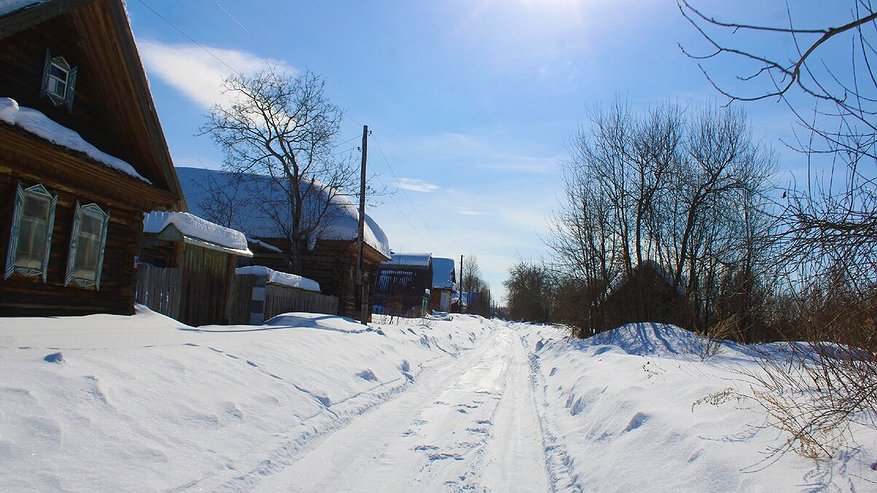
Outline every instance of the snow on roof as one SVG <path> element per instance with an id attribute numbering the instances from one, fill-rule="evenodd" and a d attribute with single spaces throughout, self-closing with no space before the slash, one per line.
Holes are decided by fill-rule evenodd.
<path id="1" fill-rule="evenodd" d="M 236 268 L 235 273 L 241 275 L 251 275 L 267 277 L 266 283 L 275 284 L 320 293 L 320 288 L 319 283 L 311 279 L 289 273 L 279 272 L 264 266 L 248 266 Z"/>
<path id="2" fill-rule="evenodd" d="M 431 254 L 427 253 L 393 253 L 390 260 L 380 265 L 391 267 L 396 266 L 429 267 L 431 260 Z"/>
<path id="3" fill-rule="evenodd" d="M 132 165 L 120 159 L 105 153 L 83 139 L 78 133 L 55 122 L 39 111 L 31 108 L 20 107 L 14 99 L 0 96 L 0 120 L 12 125 L 16 125 L 29 132 L 55 144 L 72 150 L 84 153 L 91 158 L 108 167 L 124 173 L 147 183 L 151 182 L 138 173 Z"/>
<path id="4" fill-rule="evenodd" d="M 206 184 L 212 183 L 221 188 L 237 206 L 231 225 L 252 238 L 277 238 L 286 236 L 270 215 L 278 213 L 288 216 L 288 207 L 283 206 L 282 211 L 271 210 L 272 202 L 283 203 L 283 189 L 272 185 L 267 177 L 246 173 L 243 183 L 236 183 L 237 175 L 223 171 L 184 167 L 177 167 L 176 171 L 190 210 L 194 214 L 206 216 L 202 204 L 211 197 Z M 331 197 L 329 210 L 322 221 L 316 235 L 318 239 L 352 241 L 358 237 L 358 209 L 348 197 L 336 194 Z M 365 214 L 364 239 L 367 244 L 388 258 L 391 256 L 389 242 L 385 233 L 370 216 Z M 318 185 L 305 200 L 305 208 L 315 210 L 327 200 L 326 189 Z M 269 200 L 263 200 L 266 194 Z M 251 200 L 257 196 L 260 200 Z"/>
<path id="5" fill-rule="evenodd" d="M 247 242 L 276 253 L 282 253 L 281 249 L 275 246 L 268 243 L 262 241 L 258 239 L 247 236 L 246 239 Z"/>
<path id="6" fill-rule="evenodd" d="M 432 260 L 433 275 L 432 280 L 432 289 L 454 289 L 455 277 L 455 265 L 453 259 L 434 257 Z"/>
<path id="7" fill-rule="evenodd" d="M 223 251 L 241 256 L 252 257 L 252 253 L 248 248 L 246 239 L 243 233 L 211 222 L 186 212 L 172 212 L 154 211 L 144 215 L 144 233 L 159 234 L 172 224 L 183 236 L 185 242 L 216 250 Z"/>
<path id="8" fill-rule="evenodd" d="M 24 8 L 42 3 L 45 3 L 46 0 L 0 0 L 0 17 L 7 15 Z"/>

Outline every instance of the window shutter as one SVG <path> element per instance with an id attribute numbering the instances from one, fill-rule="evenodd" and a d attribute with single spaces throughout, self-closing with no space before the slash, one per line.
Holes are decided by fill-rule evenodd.
<path id="1" fill-rule="evenodd" d="M 48 89 L 49 77 L 51 65 L 51 54 L 49 49 L 47 49 L 45 56 L 42 80 L 39 96 L 41 98 L 47 96 Z"/>
<path id="2" fill-rule="evenodd" d="M 47 228 L 45 252 L 45 259 L 43 267 L 42 278 L 43 282 L 45 283 L 47 279 L 47 274 L 50 257 L 51 241 L 54 225 L 55 214 L 58 196 L 52 193 L 52 198 Z"/>
<path id="3" fill-rule="evenodd" d="M 99 290 L 105 251 L 109 217 L 109 211 L 104 212 L 100 245 L 99 254 L 95 276 L 95 289 Z"/>
<path id="4" fill-rule="evenodd" d="M 65 101 L 68 109 L 68 112 L 72 112 L 73 98 L 74 100 L 76 82 L 78 67 L 73 67 L 70 71 L 68 76 L 68 80 L 65 97 Z"/>
<path id="5" fill-rule="evenodd" d="M 4 275 L 4 279 L 11 277 L 15 269 L 15 256 L 17 247 L 20 225 L 21 215 L 24 199 L 24 191 L 19 183 L 16 192 L 13 210 L 13 220 L 9 240 L 5 270 Z"/>
<path id="6" fill-rule="evenodd" d="M 70 246 L 68 252 L 68 259 L 64 285 L 67 286 L 72 282 L 75 270 L 75 264 L 76 252 L 78 241 L 79 232 L 81 225 L 81 219 L 82 213 L 79 201 L 77 199 L 73 220 L 73 230 L 72 230 Z"/>

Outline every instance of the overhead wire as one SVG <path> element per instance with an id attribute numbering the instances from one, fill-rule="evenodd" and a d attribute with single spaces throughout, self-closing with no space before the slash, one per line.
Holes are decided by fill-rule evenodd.
<path id="1" fill-rule="evenodd" d="M 427 221 L 424 220 L 419 210 L 411 199 L 407 192 L 404 188 L 399 188 L 402 192 L 412 209 L 431 236 L 436 240 L 445 251 L 449 251 L 451 250 L 438 235 L 435 234 L 430 227 Z M 373 137 L 372 140 L 373 140 L 387 167 L 395 179 L 398 184 L 401 181 L 386 156 L 378 140 Z"/>
<path id="2" fill-rule="evenodd" d="M 220 63 L 236 74 L 240 74 L 240 72 L 225 61 L 191 36 L 182 29 L 172 22 L 143 0 L 138 0 L 142 5 L 162 20 L 181 34 Z"/>
<path id="3" fill-rule="evenodd" d="M 240 74 L 239 70 L 232 66 L 204 45 L 196 40 L 186 32 L 150 5 L 144 0 L 138 0 L 142 5 L 210 56 L 236 74 Z M 399 188 L 424 228 L 446 251 L 450 250 L 441 238 L 433 232 L 412 200 L 405 189 Z M 214 0 L 214 4 L 239 27 L 264 48 L 271 52 L 269 47 L 255 34 L 221 4 L 218 0 Z M 397 202 L 391 194 L 390 201 L 399 212 L 412 229 L 424 242 L 429 243 L 429 241 Z M 400 179 L 391 165 L 378 141 L 373 139 L 386 166 L 398 183 Z M 345 141 L 334 144 L 335 149 L 356 140 L 360 136 L 355 136 Z M 358 120 L 348 115 L 349 119 L 356 123 L 361 124 Z M 359 147 L 353 147 L 340 152 L 349 152 Z M 380 178 L 376 176 L 379 181 L 386 185 Z"/>

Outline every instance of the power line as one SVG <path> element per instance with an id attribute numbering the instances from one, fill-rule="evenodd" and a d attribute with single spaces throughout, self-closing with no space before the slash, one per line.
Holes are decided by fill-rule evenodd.
<path id="1" fill-rule="evenodd" d="M 422 233 L 421 233 L 408 216 L 396 201 L 391 193 L 389 196 L 391 202 L 408 224 L 411 228 L 425 243 L 429 243 L 429 242 Z M 375 175 L 375 178 L 385 186 L 387 185 L 379 178 L 379 176 Z"/>
<path id="2" fill-rule="evenodd" d="M 225 66 L 234 73 L 240 74 L 240 72 L 220 58 L 206 47 L 197 41 L 175 24 L 165 17 L 155 9 L 145 2 L 145 0 L 138 0 L 141 4 L 169 25 L 216 60 Z"/>
<path id="3" fill-rule="evenodd" d="M 401 190 L 417 216 L 426 229 L 432 236 L 446 251 L 450 251 L 450 249 L 439 236 L 435 234 L 429 226 L 428 222 L 424 220 L 418 209 L 414 204 L 407 192 L 404 188 L 398 188 Z M 373 140 L 379 151 L 387 167 L 398 183 L 400 179 L 390 164 L 377 139 L 373 138 Z"/>
<path id="4" fill-rule="evenodd" d="M 268 51 L 272 51 L 262 40 L 251 31 L 232 14 L 218 1 L 220 0 L 214 0 L 214 4 L 244 31 L 258 43 L 264 48 Z"/>

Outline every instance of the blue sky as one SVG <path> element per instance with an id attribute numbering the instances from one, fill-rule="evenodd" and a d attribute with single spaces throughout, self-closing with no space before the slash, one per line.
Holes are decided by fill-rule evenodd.
<path id="1" fill-rule="evenodd" d="M 311 70 L 324 78 L 329 99 L 345 111 L 340 148 L 356 152 L 363 124 L 370 125 L 369 169 L 382 184 L 398 192 L 384 197 L 369 212 L 387 232 L 393 249 L 400 252 L 426 252 L 459 259 L 460 254 L 475 255 L 486 279 L 501 298 L 508 267 L 518 260 L 539 260 L 547 254 L 548 218 L 557 207 L 562 188 L 561 166 L 574 133 L 587 125 L 587 111 L 622 97 L 640 109 L 667 99 L 686 104 L 722 103 L 692 60 L 682 55 L 677 43 L 699 50 L 705 47 L 671 0 L 532 0 L 336 1 L 128 0 L 129 14 L 170 149 L 177 166 L 219 167 L 223 156 L 206 136 L 195 136 L 211 103 L 219 97 L 219 80 L 232 69 L 247 73 L 274 62 L 295 71 Z M 756 137 L 778 150 L 781 182 L 802 165 L 799 157 L 783 149 L 777 139 L 791 135 L 792 117 L 781 103 L 770 101 L 746 106 Z M 772 0 L 726 2 L 696 1 L 704 10 L 736 19 L 783 23 L 786 3 Z M 793 4 L 795 18 L 817 22 L 827 18 L 818 1 Z M 734 74 L 738 66 L 713 67 L 718 76 Z"/>

